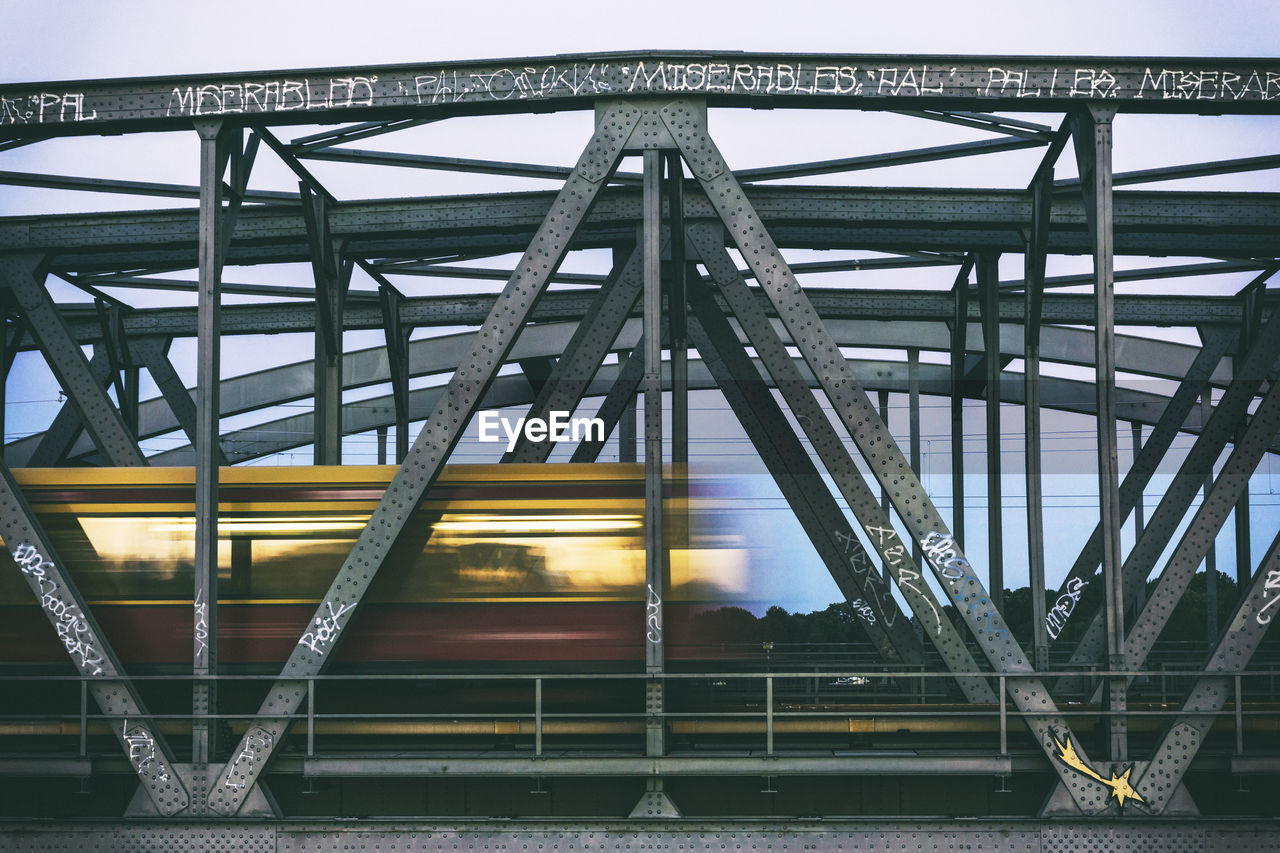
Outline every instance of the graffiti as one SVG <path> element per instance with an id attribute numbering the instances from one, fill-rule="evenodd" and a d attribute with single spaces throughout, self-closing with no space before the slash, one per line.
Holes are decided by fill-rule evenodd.
<path id="1" fill-rule="evenodd" d="M 86 114 L 83 93 L 55 93 L 41 92 L 9 98 L 0 95 L 0 125 L 63 123 L 89 121 L 97 118 L 97 111 L 93 110 Z"/>
<path id="2" fill-rule="evenodd" d="M 550 65 L 545 67 L 502 68 L 484 71 L 443 70 L 433 73 L 417 75 L 414 80 L 414 93 L 419 104 L 454 103 L 466 100 L 482 99 L 503 101 L 604 94 L 612 91 L 612 84 L 605 78 L 610 66 L 606 64 L 574 64 L 567 66 Z"/>
<path id="3" fill-rule="evenodd" d="M 331 601 L 325 601 L 325 607 L 328 611 L 328 616 L 317 616 L 314 621 L 315 631 L 304 632 L 297 645 L 305 645 L 313 652 L 323 655 L 334 640 L 342 627 L 339 622 L 339 618 L 354 607 L 350 604 L 340 604 L 336 611 Z"/>
<path id="4" fill-rule="evenodd" d="M 1273 569 L 1269 571 L 1264 583 L 1262 595 L 1266 602 L 1258 611 L 1255 618 L 1258 624 L 1266 625 L 1271 622 L 1274 614 L 1267 612 L 1280 603 L 1280 570 Z"/>
<path id="5" fill-rule="evenodd" d="M 14 559 L 22 573 L 30 579 L 44 609 L 54 621 L 56 631 L 65 648 L 82 672 L 95 676 L 104 674 L 102 653 L 95 647 L 99 644 L 90 629 L 88 622 L 76 604 L 64 598 L 55 579 L 56 569 L 53 563 L 45 559 L 35 546 L 24 543 L 18 545 L 13 552 Z"/>
<path id="6" fill-rule="evenodd" d="M 661 615 L 662 601 L 656 592 L 652 584 L 647 584 L 646 610 L 647 640 L 651 643 L 658 644 L 662 639 L 662 620 Z"/>
<path id="7" fill-rule="evenodd" d="M 928 607 L 933 617 L 934 623 L 933 633 L 936 637 L 941 634 L 942 626 L 940 614 L 930 595 L 926 596 L 915 583 L 921 580 L 921 575 L 912 569 L 903 567 L 898 570 L 897 578 L 899 587 L 910 591 L 915 594 L 916 598 Z"/>
<path id="8" fill-rule="evenodd" d="M 869 624 L 876 624 L 876 618 L 875 613 L 871 606 L 863 599 L 859 598 L 849 603 L 852 608 L 854 612 Z"/>
<path id="9" fill-rule="evenodd" d="M 165 115 L 194 116 L 280 112 L 321 109 L 337 109 L 372 106 L 377 76 L 332 77 L 315 83 L 309 79 L 211 84 L 172 88 Z"/>
<path id="10" fill-rule="evenodd" d="M 852 66 L 807 66 L 803 63 L 736 64 L 720 63 L 677 63 L 660 61 L 655 64 L 641 61 L 632 69 L 629 65 L 621 68 L 622 76 L 630 78 L 626 92 L 643 91 L 766 94 L 861 94 L 862 85 L 857 78 L 857 68 Z"/>
<path id="11" fill-rule="evenodd" d="M 1132 764 L 1121 774 L 1117 775 L 1113 772 L 1109 781 L 1087 765 L 1075 750 L 1069 735 L 1060 741 L 1056 735 L 1052 735 L 1054 745 L 1058 751 L 1054 756 L 1068 766 L 1087 777 L 1095 780 L 1111 789 L 1110 797 L 1115 798 L 1120 806 L 1124 805 L 1126 799 L 1131 799 L 1138 803 L 1145 803 L 1144 798 L 1130 785 L 1130 776 L 1134 768 Z"/>
<path id="12" fill-rule="evenodd" d="M 155 740 L 149 731 L 143 725 L 136 725 L 130 730 L 127 718 L 122 723 L 121 734 L 127 749 L 130 762 L 139 774 L 147 774 L 156 782 L 164 782 L 169 780 L 170 776 L 164 763 L 158 759 Z"/>
<path id="13" fill-rule="evenodd" d="M 244 738 L 242 748 L 228 767 L 224 787 L 241 790 L 246 787 L 245 779 L 254 772 L 255 764 L 265 755 L 270 753 L 273 742 L 273 736 L 260 726 L 248 731 Z M 237 769 L 243 764 L 243 769 L 237 774 Z"/>
<path id="14" fill-rule="evenodd" d="M 982 586 L 971 566 L 961 553 L 952 536 L 931 530 L 921 542 L 926 557 L 940 577 L 958 591 L 971 582 L 981 591 Z M 978 634 L 988 634 L 994 636 L 1007 636 L 994 605 L 988 597 L 970 593 L 959 598 L 957 606 L 963 603 L 970 622 L 974 625 Z"/>
<path id="15" fill-rule="evenodd" d="M 1157 97 L 1163 99 L 1204 100 L 1239 100 L 1251 96 L 1259 100 L 1270 100 L 1280 97 L 1280 74 L 1273 72 L 1260 73 L 1256 69 L 1244 76 L 1224 70 L 1161 69 L 1157 74 L 1150 68 L 1146 68 L 1138 91 L 1134 98 Z"/>
<path id="16" fill-rule="evenodd" d="M 484 65 L 426 68 L 405 72 L 376 69 L 317 78 L 309 77 L 220 79 L 176 85 L 142 108 L 133 96 L 76 92 L 13 91 L 0 97 L 0 126 L 53 124 L 102 121 L 126 112 L 189 117 L 498 101 L 524 101 L 601 96 L 621 93 L 862 98 L 998 98 L 1078 100 L 1149 99 L 1213 101 L 1269 101 L 1280 99 L 1280 72 L 1263 68 L 1159 67 L 997 66 L 980 67 L 901 62 L 859 66 L 838 55 L 824 61 L 736 55 L 715 59 L 620 57 L 610 62 L 555 62 L 500 66 Z"/>
<path id="17" fill-rule="evenodd" d="M 887 564 L 894 569 L 898 585 L 901 589 L 909 591 L 930 610 L 934 620 L 933 632 L 936 637 L 942 632 L 940 614 L 931 597 L 927 595 L 915 584 L 922 579 L 920 574 L 913 569 L 912 564 L 903 562 L 906 555 L 905 545 L 900 544 L 890 546 L 886 544 L 900 538 L 892 527 L 871 525 L 864 525 L 866 531 L 873 537 Z"/>
<path id="18" fill-rule="evenodd" d="M 1073 612 L 1086 584 L 1079 578 L 1071 578 L 1066 585 L 1064 593 L 1057 600 L 1054 606 L 1046 616 L 1046 626 L 1049 636 L 1053 639 L 1057 639 L 1062 628 Z"/>
<path id="19" fill-rule="evenodd" d="M 203 590 L 197 590 L 194 602 L 194 632 L 195 648 L 194 657 L 196 665 L 200 665 L 206 658 L 208 634 L 207 613 L 207 605 L 203 600 Z"/>

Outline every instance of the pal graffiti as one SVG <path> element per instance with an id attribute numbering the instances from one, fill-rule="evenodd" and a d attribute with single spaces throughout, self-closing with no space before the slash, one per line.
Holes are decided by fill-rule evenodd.
<path id="1" fill-rule="evenodd" d="M 1046 616 L 1046 628 L 1050 638 L 1057 639 L 1061 630 L 1073 612 L 1085 587 L 1085 583 L 1079 578 L 1070 578 L 1064 590 Z"/>
<path id="2" fill-rule="evenodd" d="M 35 546 L 24 543 L 18 545 L 13 553 L 14 560 L 40 599 L 41 606 L 53 621 L 59 638 L 79 669 L 88 675 L 97 676 L 104 674 L 104 660 L 87 620 L 77 605 L 65 597 L 57 581 L 57 570 L 53 563 L 47 560 Z"/>
<path id="3" fill-rule="evenodd" d="M 307 646 L 312 652 L 323 655 L 334 641 L 342 626 L 340 620 L 344 614 L 353 609 L 353 605 L 344 603 L 335 608 L 332 601 L 325 601 L 324 605 L 327 612 L 315 617 L 313 625 L 313 630 L 305 632 L 297 644 Z"/>
<path id="4" fill-rule="evenodd" d="M 57 93 L 41 92 L 12 97 L 0 96 L 0 125 L 71 123 L 95 120 L 97 116 L 96 110 L 85 111 L 85 93 Z"/>

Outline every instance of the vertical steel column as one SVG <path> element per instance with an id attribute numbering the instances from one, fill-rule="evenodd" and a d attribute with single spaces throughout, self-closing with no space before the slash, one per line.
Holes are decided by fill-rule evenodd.
<path id="1" fill-rule="evenodd" d="M 1133 510 L 1135 526 L 1134 539 L 1135 543 L 1142 537 L 1145 523 L 1145 510 L 1142 490 L 1139 490 L 1135 497 Z M 1133 420 L 1131 427 L 1132 453 L 1136 462 L 1142 445 L 1143 432 L 1142 423 Z M 1146 601 L 1146 584 L 1145 580 L 1137 586 L 1133 604 L 1131 609 L 1134 614 L 1140 613 Z"/>
<path id="2" fill-rule="evenodd" d="M 653 677 L 646 685 L 646 755 L 660 755 L 664 752 L 663 687 L 661 676 L 664 666 L 663 623 L 664 568 L 663 508 L 663 435 L 661 317 L 662 302 L 660 246 L 661 240 L 661 178 L 662 152 L 651 149 L 643 151 L 643 220 L 642 243 L 644 285 L 643 296 L 644 371 L 642 386 L 644 400 L 646 588 L 646 670 Z"/>
<path id="3" fill-rule="evenodd" d="M 314 372 L 315 413 L 314 420 L 314 463 L 318 465 L 341 465 L 343 370 L 343 311 L 351 267 L 342 262 L 340 249 L 331 238 L 328 221 L 328 199 L 326 195 L 314 192 L 306 180 L 299 182 L 299 187 L 308 236 L 315 286 L 316 322 Z"/>
<path id="4" fill-rule="evenodd" d="M 1095 388 L 1097 399 L 1097 451 L 1103 557 L 1108 664 L 1111 670 L 1125 670 L 1124 600 L 1120 534 L 1122 519 L 1119 495 L 1118 455 L 1115 410 L 1115 345 L 1112 192 L 1112 122 L 1116 108 L 1092 105 L 1072 116 L 1072 133 L 1085 201 L 1085 211 L 1094 245 L 1095 309 Z M 1109 692 L 1109 758 L 1118 761 L 1127 760 L 1124 679 L 1112 679 Z"/>
<path id="5" fill-rule="evenodd" d="M 688 349 L 686 279 L 687 271 L 683 208 L 683 169 L 679 153 L 672 151 L 666 155 L 667 179 L 667 197 L 671 238 L 670 247 L 671 259 L 668 280 L 668 300 L 671 370 L 672 408 L 672 461 L 677 484 L 683 481 L 688 459 L 689 420 L 688 415 Z"/>
<path id="6" fill-rule="evenodd" d="M 909 442 L 910 465 L 918 479 L 921 475 L 920 405 L 919 368 L 919 357 L 920 353 L 918 348 L 909 348 L 907 352 L 908 358 L 908 400 L 910 437 Z M 913 558 L 919 566 L 922 555 L 917 542 L 913 542 Z"/>
<path id="7" fill-rule="evenodd" d="M 973 266 L 973 259 L 969 258 L 958 273 L 953 287 L 954 301 L 954 314 L 951 326 L 950 354 L 951 392 L 951 442 L 952 496 L 953 504 L 952 531 L 955 541 L 963 549 L 965 545 L 964 474 L 964 427 L 963 423 L 965 362 L 968 319 L 968 279 Z"/>
<path id="8" fill-rule="evenodd" d="M 387 448 L 386 443 L 388 430 L 386 426 L 381 426 L 376 428 L 376 464 L 381 465 L 387 464 Z"/>
<path id="9" fill-rule="evenodd" d="M 379 298 L 388 358 L 388 367 L 392 387 L 395 412 L 396 445 L 395 456 L 396 464 L 402 463 L 408 450 L 409 372 L 408 344 L 411 330 L 401 324 L 401 311 L 402 295 L 392 287 L 385 285 L 379 288 Z"/>
<path id="10" fill-rule="evenodd" d="M 1218 638 L 1216 543 L 1210 543 L 1205 558 L 1206 636 L 1208 642 L 1211 646 Z M 1212 412 L 1212 386 L 1207 384 L 1201 395 L 1202 423 L 1206 423 Z M 1203 490 L 1204 499 L 1207 499 L 1212 489 L 1214 480 L 1211 466 L 1205 476 Z M 1244 491 L 1247 495 L 1247 484 Z M 1239 439 L 1239 431 L 1235 438 Z"/>
<path id="11" fill-rule="evenodd" d="M 882 389 L 877 392 L 877 399 L 879 416 L 888 431 L 890 421 L 889 392 Z M 884 513 L 888 514 L 890 505 L 887 491 L 882 484 L 880 490 L 880 504 Z M 917 555 L 915 559 L 918 566 L 920 563 Z M 887 572 L 887 568 L 883 565 L 881 570 Z"/>
<path id="12" fill-rule="evenodd" d="M 218 539 L 220 335 L 220 285 L 223 238 L 222 204 L 223 126 L 220 120 L 195 122 L 200 139 L 200 183 L 197 332 L 196 430 L 194 449 L 196 462 L 193 663 L 193 720 L 192 724 L 193 812 L 207 813 L 209 790 L 206 771 L 216 752 L 215 725 L 205 716 L 216 712 L 216 682 L 200 680 L 217 672 Z"/>
<path id="13" fill-rule="evenodd" d="M 619 462 L 632 463 L 637 462 L 637 417 L 635 396 L 631 396 L 626 403 L 618 423 Z M 627 364 L 636 355 L 628 353 L 619 353 L 619 375 L 625 369 Z"/>
<path id="14" fill-rule="evenodd" d="M 986 398 L 986 441 L 989 589 L 992 601 L 997 610 L 1003 610 L 1004 573 L 1003 563 L 1001 461 L 1000 387 L 1001 367 L 998 264 L 999 254 L 985 251 L 978 254 L 977 274 L 982 310 Z"/>
<path id="15" fill-rule="evenodd" d="M 1029 589 L 1031 598 L 1033 659 L 1037 670 L 1047 670 L 1049 642 L 1046 620 L 1047 614 L 1044 554 L 1040 392 L 1040 331 L 1047 246 L 1051 212 L 1053 169 L 1052 162 L 1038 172 L 1031 186 L 1032 200 L 1032 222 L 1024 259 L 1024 447 Z"/>
<path id="16" fill-rule="evenodd" d="M 1261 327 L 1262 319 L 1262 296 L 1265 292 L 1267 281 L 1277 272 L 1272 267 L 1254 279 L 1242 291 L 1242 323 L 1239 338 L 1239 350 L 1242 354 L 1250 349 Z M 1249 491 L 1246 486 L 1235 509 L 1235 536 L 1236 570 L 1238 590 L 1243 592 L 1252 566 Z"/>

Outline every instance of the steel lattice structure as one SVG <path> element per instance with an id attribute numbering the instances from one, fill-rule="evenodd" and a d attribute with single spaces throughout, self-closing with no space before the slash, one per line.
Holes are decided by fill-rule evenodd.
<path id="1" fill-rule="evenodd" d="M 1184 782 L 1212 725 L 1235 714 L 1236 752 L 1200 762 L 1224 785 L 1236 774 L 1280 774 L 1276 754 L 1244 754 L 1241 682 L 1263 637 L 1280 573 L 1280 535 L 1263 555 L 1251 554 L 1248 480 L 1268 453 L 1280 452 L 1280 299 L 1266 285 L 1280 267 L 1280 195 L 1143 189 L 1142 183 L 1277 168 L 1280 155 L 1113 173 L 1112 130 L 1116 113 L 1276 115 L 1280 110 L 1280 60 L 1237 59 L 699 54 L 636 53 L 189 77 L 62 82 L 0 87 L 0 151 L 64 136 L 194 131 L 200 137 L 199 186 L 0 172 L 1 184 L 197 199 L 199 207 L 0 218 L 4 369 L 19 351 L 39 349 L 69 400 L 45 432 L 8 443 L 0 470 L 0 533 L 72 657 L 143 783 L 132 813 L 199 819 L 273 815 L 263 772 L 320 776 L 646 778 L 635 817 L 672 815 L 666 782 L 683 778 L 1053 774 L 1040 816 L 1132 820 L 1199 813 Z M 533 756 L 276 755 L 324 679 L 328 657 L 416 507 L 480 409 L 520 406 L 539 416 L 596 398 L 609 429 L 633 429 L 635 395 L 643 396 L 648 608 L 642 754 L 543 756 L 541 707 Z M 966 755 L 924 750 L 910 756 L 788 754 L 774 749 L 773 675 L 769 674 L 764 753 L 699 755 L 672 752 L 663 641 L 663 462 L 688 463 L 688 391 L 718 388 L 845 596 L 867 606 L 866 633 L 888 668 L 923 668 L 955 685 L 974 711 L 999 713 L 1001 747 Z M 67 464 L 195 466 L 196 604 L 218 602 L 218 468 L 310 444 L 316 465 L 341 464 L 343 435 L 395 429 L 397 473 L 315 614 L 332 629 L 323 644 L 299 642 L 238 741 L 217 749 L 217 606 L 195 647 L 190 760 L 179 760 L 98 628 L 9 469 Z M 1024 650 L 1005 624 L 1000 495 L 1000 403 L 1023 408 L 1030 587 L 1045 591 L 1040 409 L 1082 412 L 1096 421 L 1100 519 L 1058 593 L 1074 601 L 1097 574 L 1105 599 L 1062 671 L 1048 655 L 1065 615 L 1032 594 L 1032 646 Z M 994 139 L 734 172 L 707 131 L 708 108 L 887 110 L 992 132 Z M 1130 750 L 1129 683 L 1150 674 L 1149 652 L 1229 517 L 1235 522 L 1241 599 L 1190 689 L 1167 707 L 1151 753 Z M 595 110 L 595 130 L 571 168 L 359 149 L 351 144 L 435 121 L 560 110 Z M 919 395 L 951 397 L 952 493 L 963 508 L 964 397 L 986 399 L 989 565 L 976 569 L 963 552 L 963 510 L 940 515 L 920 481 Z M 309 160 L 555 179 L 559 191 L 341 201 L 308 170 Z M 1019 150 L 1044 152 L 1025 189 L 885 188 L 764 183 Z M 314 332 L 314 359 L 219 382 L 219 347 L 235 335 Z M 796 274 L 940 267 L 956 271 L 950 290 L 803 287 Z M 222 267 L 310 263 L 314 287 L 224 283 Z M 500 292 L 412 297 L 395 285 L 402 275 L 505 281 Z M 297 175 L 298 192 L 250 189 L 254 161 L 265 145 Z M 133 308 L 101 288 L 193 291 L 196 308 Z M 1144 522 L 1143 493 L 1179 435 L 1195 442 Z M 870 392 L 909 394 L 912 425 L 904 453 Z M 233 431 L 220 429 L 220 418 L 313 399 L 311 411 Z M 173 338 L 198 339 L 198 387 L 187 390 L 167 354 Z M 579 249 L 613 249 L 610 275 L 560 273 L 566 254 Z M 86 773 L 87 765 L 13 757 L 0 759 L 10 774 Z M 1117 326 L 1197 329 L 1200 347 L 1116 331 Z M 786 254 L 817 249 L 876 251 L 875 259 L 788 263 Z M 1188 280 L 1177 295 L 1115 294 L 1117 281 Z M 1199 256 L 1197 263 L 1115 271 L 1115 256 Z M 1117 424 L 1151 427 L 1122 477 Z M 56 303 L 45 284 L 55 276 L 97 299 L 96 307 Z M 1092 255 L 1092 274 L 1046 276 L 1048 257 Z M 1198 277 L 1228 272 L 1252 278 L 1233 296 L 1197 288 Z M 546 463 L 552 445 L 522 440 L 503 462 Z M 384 347 L 343 352 L 344 331 L 381 330 Z M 392 395 L 344 408 L 343 391 L 390 382 Z M 181 429 L 189 443 L 147 456 L 138 442 Z M 909 351 L 908 362 L 846 357 L 852 346 Z M 1169 394 L 1117 385 L 1117 374 L 1167 379 Z M 1091 371 L 1092 381 L 1041 376 L 1043 362 Z M 1025 725 L 1037 751 L 1010 752 L 1006 729 Z M 1023 278 L 1000 281 L 1000 255 L 1022 255 Z M 163 396 L 139 403 L 138 370 L 147 369 Z M 336 126 L 286 142 L 281 128 L 304 123 Z M 1055 163 L 1073 155 L 1082 178 L 1055 181 Z M 458 265 L 518 252 L 514 269 Z M 1221 842 L 1247 849 L 1251 828 L 1226 827 Z M 410 331 L 430 327 L 469 327 L 410 343 Z M 1138 509 L 1140 537 L 1122 548 L 1121 530 Z M 264 297 L 259 304 L 221 306 L 221 293 Z M 356 266 L 377 283 L 377 291 L 349 288 Z M 595 461 L 603 442 L 583 442 L 573 460 Z M 664 460 L 664 414 L 671 419 L 671 458 Z M 432 375 L 448 383 L 410 389 L 411 380 Z M 640 157 L 640 172 L 618 171 L 626 156 Z"/>

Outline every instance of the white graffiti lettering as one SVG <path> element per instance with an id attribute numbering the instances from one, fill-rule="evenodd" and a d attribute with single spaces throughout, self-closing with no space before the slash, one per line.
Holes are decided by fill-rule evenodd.
<path id="1" fill-rule="evenodd" d="M 1280 603 L 1280 570 L 1270 570 L 1264 582 L 1264 588 L 1262 592 L 1262 596 L 1266 603 L 1257 611 L 1256 620 L 1258 624 L 1267 625 L 1272 621 L 1273 614 L 1268 611 L 1276 607 L 1277 603 Z"/>
<path id="2" fill-rule="evenodd" d="M 1068 582 L 1063 593 L 1057 600 L 1054 606 L 1046 615 L 1046 628 L 1051 638 L 1057 639 L 1064 625 L 1073 612 L 1086 584 L 1081 578 L 1071 578 Z"/>
<path id="3" fill-rule="evenodd" d="M 97 118 L 96 110 L 85 111 L 85 95 L 81 93 L 57 93 L 41 92 L 12 98 L 0 96 L 0 125 L 65 123 L 89 121 Z"/>
<path id="4" fill-rule="evenodd" d="M 53 618 L 57 633 L 65 648 L 81 671 L 89 675 L 98 676 L 104 673 L 102 654 L 97 649 L 98 642 L 91 631 L 88 622 L 77 605 L 63 597 L 56 579 L 56 567 L 42 555 L 36 547 L 23 542 L 14 549 L 13 556 L 21 571 L 28 579 L 40 600 L 41 607 Z"/>
<path id="5" fill-rule="evenodd" d="M 332 601 L 326 601 L 325 605 L 329 614 L 325 616 L 317 616 L 314 621 L 314 630 L 303 634 L 297 645 L 306 645 L 312 652 L 323 655 L 334 641 L 341 628 L 340 617 L 353 608 L 351 604 L 341 604 L 335 609 Z"/>
<path id="6" fill-rule="evenodd" d="M 273 743 L 273 736 L 259 726 L 246 733 L 242 748 L 228 768 L 224 786 L 228 788 L 237 789 L 246 788 L 246 776 L 253 773 L 255 765 L 263 753 L 269 753 Z"/>
<path id="7" fill-rule="evenodd" d="M 850 603 L 850 605 L 856 614 L 869 624 L 876 624 L 876 618 L 875 613 L 871 606 L 864 600 L 860 598 Z"/>
<path id="8" fill-rule="evenodd" d="M 662 601 L 651 584 L 647 584 L 646 610 L 647 640 L 651 643 L 658 644 L 662 639 Z"/>
<path id="9" fill-rule="evenodd" d="M 198 666 L 204 658 L 207 647 L 208 634 L 207 611 L 207 605 L 203 600 L 203 590 L 198 590 L 194 602 L 194 636 L 195 644 L 194 659 Z"/>
<path id="10" fill-rule="evenodd" d="M 171 778 L 163 761 L 158 760 L 155 740 L 149 731 L 141 725 L 135 725 L 131 730 L 127 719 L 123 721 L 121 734 L 127 748 L 130 762 L 138 773 L 150 775 L 154 782 L 167 782 Z"/>
<path id="11" fill-rule="evenodd" d="M 959 593 L 971 584 L 981 591 L 982 586 L 968 561 L 963 556 L 951 535 L 932 530 L 924 538 L 921 543 L 926 558 L 932 565 L 940 577 Z M 1004 637 L 1006 633 L 993 603 L 985 596 L 971 591 L 964 594 L 958 594 L 957 606 L 963 603 L 970 622 L 975 626 L 977 633 Z"/>

